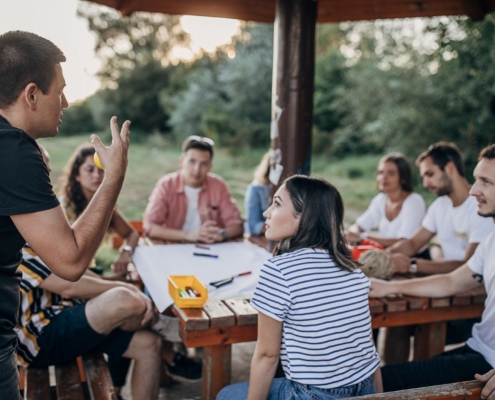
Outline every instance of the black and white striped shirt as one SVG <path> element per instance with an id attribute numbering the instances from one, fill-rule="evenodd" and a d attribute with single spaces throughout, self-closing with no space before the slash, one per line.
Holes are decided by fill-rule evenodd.
<path id="1" fill-rule="evenodd" d="M 263 266 L 252 303 L 257 310 L 278 321 L 283 321 L 282 338 L 280 357 L 286 377 L 297 382 L 322 388 L 333 388 L 352 385 L 363 380 L 372 374 L 379 365 L 380 359 L 371 338 L 371 320 L 368 301 L 369 281 L 359 268 L 351 273 L 340 269 L 324 250 L 306 248 L 271 258 Z"/>

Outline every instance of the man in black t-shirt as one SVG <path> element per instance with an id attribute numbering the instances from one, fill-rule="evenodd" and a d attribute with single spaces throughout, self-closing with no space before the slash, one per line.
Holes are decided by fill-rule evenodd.
<path id="1" fill-rule="evenodd" d="M 63 92 L 65 83 L 60 63 L 66 61 L 63 53 L 51 42 L 31 33 L 16 31 L 0 35 L 0 300 L 0 399 L 15 399 L 19 397 L 17 371 L 15 359 L 16 336 L 14 330 L 20 295 L 18 266 L 21 260 L 21 249 L 27 242 L 56 275 L 71 281 L 76 281 L 81 277 L 94 255 L 107 229 L 125 174 L 129 141 L 128 120 L 124 123 L 120 133 L 114 116 L 111 121 L 112 145 L 105 148 L 97 136 L 92 135 L 91 139 L 106 170 L 104 181 L 83 214 L 72 227 L 68 223 L 51 186 L 47 169 L 36 141 L 40 138 L 57 136 L 63 108 L 69 107 Z M 151 301 L 145 305 L 152 316 Z"/>

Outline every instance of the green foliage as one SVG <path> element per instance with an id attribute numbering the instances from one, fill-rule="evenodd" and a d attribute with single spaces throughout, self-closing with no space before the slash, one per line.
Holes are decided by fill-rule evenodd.
<path id="1" fill-rule="evenodd" d="M 170 122 L 177 140 L 181 140 L 191 134 L 199 134 L 211 137 L 234 150 L 244 147 L 267 147 L 269 143 L 269 132 L 271 100 L 272 57 L 273 51 L 272 46 L 273 26 L 258 24 L 245 27 L 240 36 L 236 38 L 235 56 L 232 60 L 219 50 L 213 57 L 206 56 L 197 63 L 194 71 L 189 74 L 187 89 L 176 98 Z"/>

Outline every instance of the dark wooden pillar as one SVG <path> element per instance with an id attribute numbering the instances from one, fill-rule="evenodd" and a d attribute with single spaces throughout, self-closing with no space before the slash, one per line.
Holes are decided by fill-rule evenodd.
<path id="1" fill-rule="evenodd" d="M 317 14 L 317 0 L 277 0 L 275 24 L 274 29 L 274 57 L 272 99 L 272 123 L 271 130 L 272 170 L 278 164 L 283 167 L 278 183 L 272 187 L 272 191 L 287 177 L 294 174 L 310 174 L 312 117 L 313 107 L 315 49 L 315 37 Z"/>

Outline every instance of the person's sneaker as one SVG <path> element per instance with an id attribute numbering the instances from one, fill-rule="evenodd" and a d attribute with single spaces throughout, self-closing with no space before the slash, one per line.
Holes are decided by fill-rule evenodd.
<path id="1" fill-rule="evenodd" d="M 182 341 L 179 334 L 179 321 L 177 317 L 173 317 L 160 314 L 158 316 L 158 321 L 150 328 L 157 333 L 165 340 L 171 342 L 180 342 Z"/>
<path id="2" fill-rule="evenodd" d="M 176 353 L 174 357 L 174 361 L 172 365 L 170 365 L 165 362 L 167 368 L 170 375 L 178 380 L 193 381 L 201 379 L 202 373 L 202 363 L 186 357 L 180 353 Z"/>

